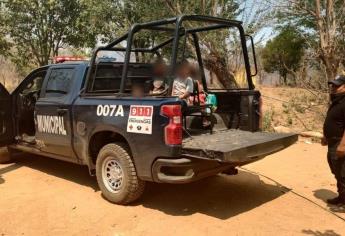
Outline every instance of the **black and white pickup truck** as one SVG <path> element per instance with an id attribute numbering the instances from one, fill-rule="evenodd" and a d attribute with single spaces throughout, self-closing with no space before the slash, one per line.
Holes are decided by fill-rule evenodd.
<path id="1" fill-rule="evenodd" d="M 117 204 L 127 204 L 139 198 L 142 194 L 147 181 L 162 183 L 186 183 L 220 173 L 235 173 L 235 168 L 258 160 L 268 155 L 279 151 L 293 144 L 297 139 L 297 135 L 260 132 L 260 92 L 254 89 L 245 35 L 241 22 L 205 16 L 192 15 L 176 17 L 142 24 L 135 24 L 126 34 L 107 45 L 96 49 L 90 61 L 66 62 L 48 65 L 37 69 L 30 73 L 12 93 L 8 93 L 4 87 L 0 85 L 0 145 L 7 146 L 11 157 L 18 152 L 27 152 L 88 166 L 91 175 L 96 175 L 99 186 L 106 199 Z M 198 36 L 200 32 L 210 31 L 225 28 L 237 29 L 242 48 L 248 88 L 236 89 L 212 89 L 207 86 Z M 187 106 L 186 102 L 176 97 L 169 96 L 173 82 L 173 75 L 181 48 L 181 37 L 191 37 L 195 48 L 204 90 L 217 98 L 217 110 L 198 104 Z M 140 80 L 147 90 L 152 81 L 152 63 L 132 62 L 131 55 L 138 53 L 145 53 L 157 55 L 167 46 L 172 47 L 170 73 L 167 77 L 167 88 L 164 94 L 154 95 L 150 94 L 140 97 L 131 95 L 131 87 L 134 82 Z M 160 44 L 147 48 L 133 47 L 134 36 L 142 30 L 146 30 L 170 32 L 170 38 Z M 104 60 L 104 52 L 120 52 L 124 54 L 123 62 Z M 198 28 L 191 23 L 189 29 L 181 25 L 187 22 L 198 22 L 207 23 Z M 209 119 L 211 123 L 210 128 L 205 129 L 202 124 L 203 119 Z M 198 92 L 192 95 L 199 96 Z"/>

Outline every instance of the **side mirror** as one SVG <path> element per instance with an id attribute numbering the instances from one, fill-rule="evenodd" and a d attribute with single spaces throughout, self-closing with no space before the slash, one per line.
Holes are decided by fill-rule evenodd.
<path id="1" fill-rule="evenodd" d="M 252 73 L 251 76 L 252 77 L 256 76 L 258 73 L 258 69 L 257 65 L 256 56 L 255 50 L 253 37 L 250 35 L 246 35 L 246 37 L 250 39 L 252 49 L 253 59 L 255 71 L 255 73 Z"/>

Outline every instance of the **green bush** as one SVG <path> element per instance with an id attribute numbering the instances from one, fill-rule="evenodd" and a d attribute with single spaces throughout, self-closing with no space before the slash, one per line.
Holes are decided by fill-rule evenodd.
<path id="1" fill-rule="evenodd" d="M 274 111 L 272 108 L 268 111 L 264 112 L 262 123 L 262 127 L 263 131 L 271 131 L 273 130 L 272 123 L 274 115 Z"/>

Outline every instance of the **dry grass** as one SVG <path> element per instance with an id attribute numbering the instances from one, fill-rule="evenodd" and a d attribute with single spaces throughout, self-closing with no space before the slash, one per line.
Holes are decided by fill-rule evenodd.
<path id="1" fill-rule="evenodd" d="M 328 95 L 321 93 L 314 94 L 304 89 L 299 88 L 279 87 L 261 87 L 260 89 L 263 99 L 264 126 L 269 130 L 276 126 L 283 126 L 288 127 L 297 132 L 310 130 L 321 132 L 328 105 Z"/>
<path id="2" fill-rule="evenodd" d="M 6 87 L 8 91 L 12 92 L 15 89 L 22 79 L 22 78 L 18 72 L 16 66 L 12 63 L 4 58 L 0 56 L 0 83 Z"/>

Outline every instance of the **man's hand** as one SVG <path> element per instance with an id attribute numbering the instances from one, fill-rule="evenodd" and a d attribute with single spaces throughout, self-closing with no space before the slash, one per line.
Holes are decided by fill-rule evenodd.
<path id="1" fill-rule="evenodd" d="M 340 158 L 345 158 L 345 130 L 342 138 L 337 148 L 336 153 L 337 158 L 342 159 Z"/>
<path id="2" fill-rule="evenodd" d="M 345 158 L 345 144 L 340 143 L 337 148 L 336 152 L 336 156 L 339 158 Z"/>

